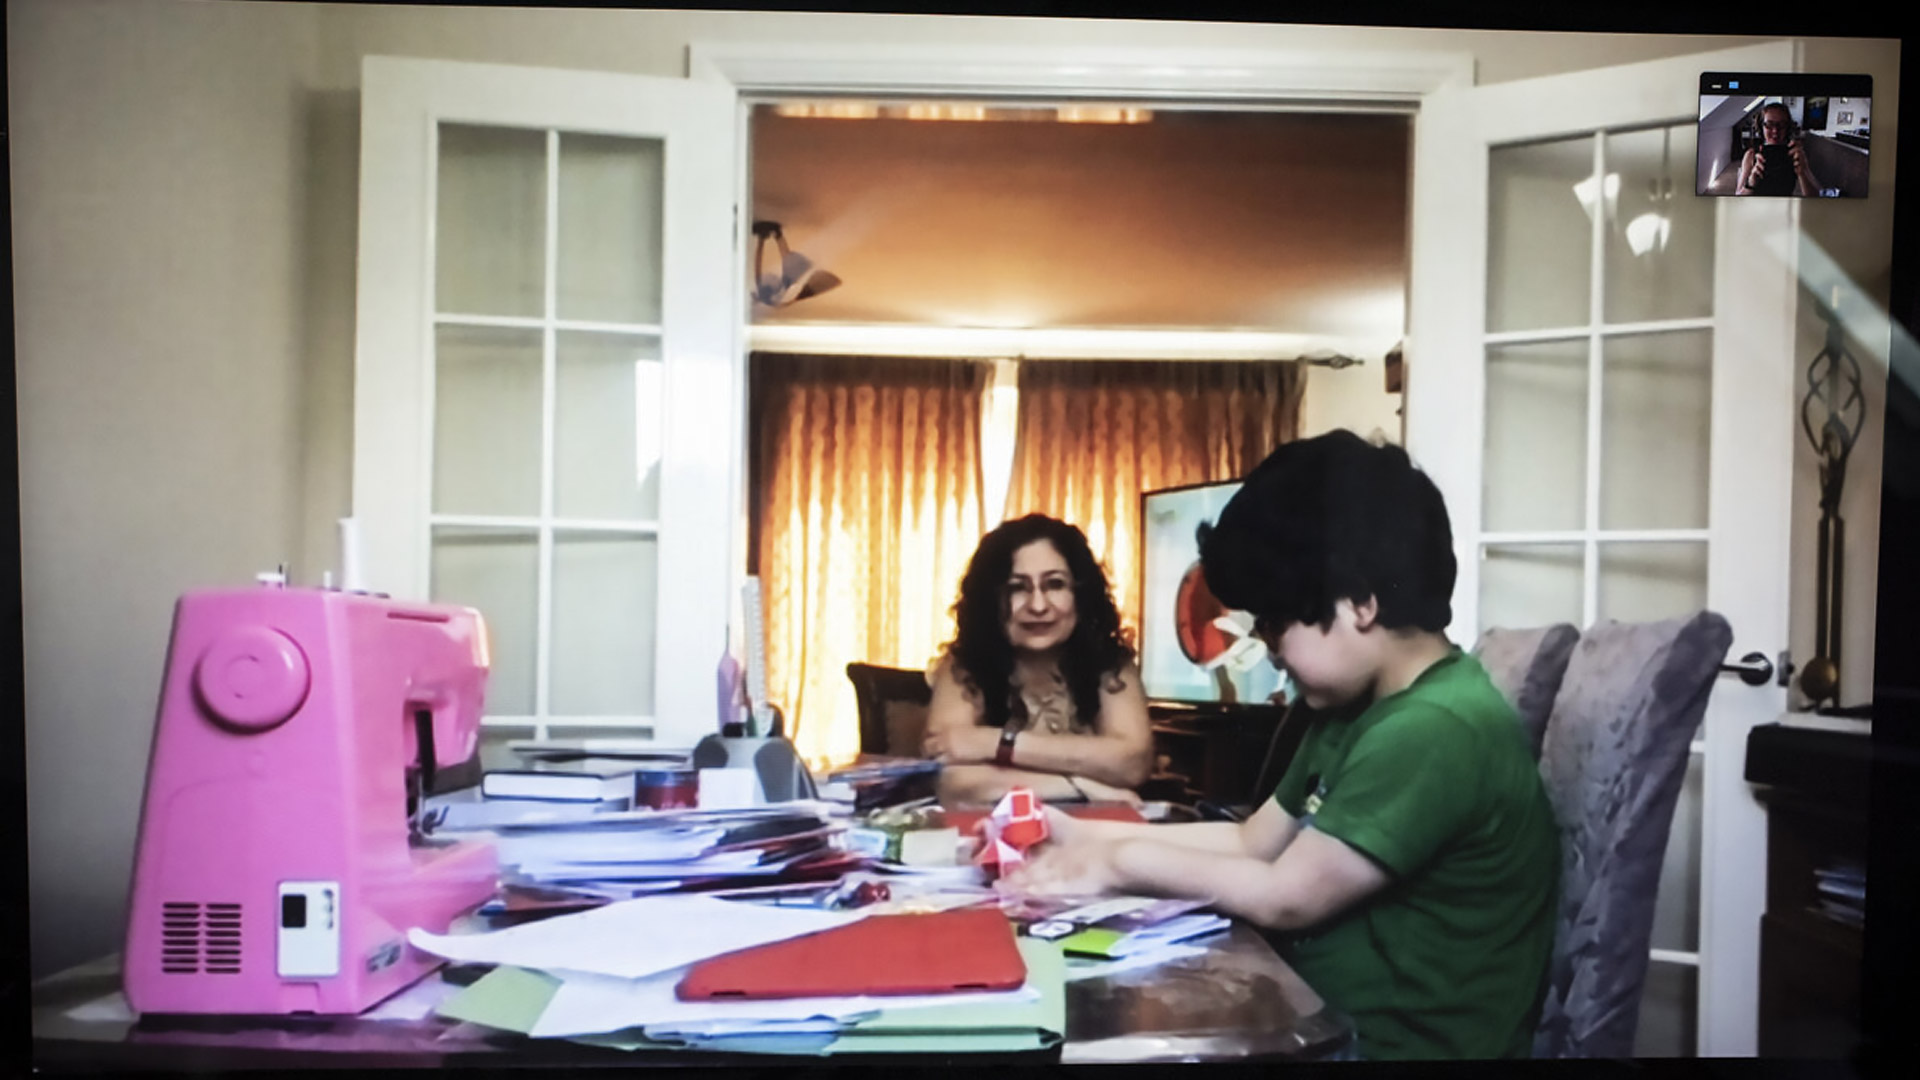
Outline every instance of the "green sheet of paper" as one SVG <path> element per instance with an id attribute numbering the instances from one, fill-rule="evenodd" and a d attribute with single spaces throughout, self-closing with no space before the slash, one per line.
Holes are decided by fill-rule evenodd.
<path id="1" fill-rule="evenodd" d="M 436 1011 L 441 1016 L 523 1034 L 529 1033 L 557 991 L 559 980 L 544 973 L 516 967 L 502 966 L 495 968 L 470 985 L 440 1004 Z"/>
<path id="2" fill-rule="evenodd" d="M 824 1052 L 1016 1051 L 1041 1049 L 1060 1042 L 1065 1032 L 1065 963 L 1057 944 L 1021 936 L 1017 941 L 1028 970 L 1028 984 L 1041 991 L 1038 1002 L 981 1004 L 963 1003 L 887 1011 L 846 1031 Z"/>
<path id="3" fill-rule="evenodd" d="M 1119 931 L 1100 928 L 1087 928 L 1060 939 L 1057 943 L 1063 952 L 1079 955 L 1087 955 L 1110 959 L 1118 958 L 1112 950 L 1127 936 Z"/>

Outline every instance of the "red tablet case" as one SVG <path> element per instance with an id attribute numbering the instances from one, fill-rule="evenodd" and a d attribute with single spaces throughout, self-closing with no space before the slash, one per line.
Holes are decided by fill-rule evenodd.
<path id="1" fill-rule="evenodd" d="M 1025 983 L 1026 971 L 1011 924 L 998 909 L 982 908 L 923 914 L 874 915 L 842 927 L 726 954 L 694 964 L 675 989 L 679 1000 L 788 998 L 867 995 L 900 995 L 1017 989 Z"/>

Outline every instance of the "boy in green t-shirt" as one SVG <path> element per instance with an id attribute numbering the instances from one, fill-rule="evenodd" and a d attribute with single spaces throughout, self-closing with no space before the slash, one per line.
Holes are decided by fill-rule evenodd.
<path id="1" fill-rule="evenodd" d="M 1398 446 L 1372 446 L 1348 431 L 1282 445 L 1252 472 L 1213 526 L 1200 529 L 1201 561 L 1208 585 L 1224 605 L 1256 615 L 1255 631 L 1316 717 L 1272 798 L 1246 821 L 1143 825 L 1073 819 L 1049 809 L 1050 840 L 1004 882 L 1013 890 L 1074 893 L 1117 891 L 1192 897 L 1276 931 L 1288 962 L 1330 1005 L 1352 1018 L 1363 1059 L 1526 1057 L 1530 1049 L 1552 947 L 1560 865 L 1559 838 L 1534 759 L 1515 715 L 1478 663 L 1446 638 L 1456 567 L 1447 513 L 1439 491 Z"/>

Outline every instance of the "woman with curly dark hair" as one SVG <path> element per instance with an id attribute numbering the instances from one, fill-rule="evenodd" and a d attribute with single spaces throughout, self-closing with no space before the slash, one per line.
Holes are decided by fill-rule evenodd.
<path id="1" fill-rule="evenodd" d="M 1003 523 L 985 536 L 970 561 L 953 608 L 957 633 L 928 675 L 934 692 L 926 726 L 925 754 L 944 763 L 939 790 L 943 805 L 993 804 L 1011 787 L 1023 786 L 1050 800 L 1113 799 L 1139 802 L 1133 789 L 1147 778 L 1152 758 L 1150 722 L 1132 647 L 1121 627 L 1107 578 L 1081 530 L 1057 519 L 1034 514 Z"/>

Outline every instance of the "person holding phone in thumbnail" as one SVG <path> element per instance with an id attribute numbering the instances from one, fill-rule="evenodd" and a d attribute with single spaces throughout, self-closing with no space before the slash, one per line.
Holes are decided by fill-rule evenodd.
<path id="1" fill-rule="evenodd" d="M 1811 196 L 1818 193 L 1819 188 L 1808 164 L 1805 148 L 1786 105 L 1779 102 L 1770 102 L 1762 107 L 1757 123 L 1761 137 L 1760 145 L 1747 150 L 1741 163 L 1735 194 L 1740 195 L 1786 195 Z"/>
<path id="2" fill-rule="evenodd" d="M 982 538 L 963 577 L 954 608 L 956 634 L 928 673 L 933 691 L 922 752 L 944 764 L 938 786 L 942 806 L 990 806 L 1012 787 L 1026 787 L 1050 801 L 1117 800 L 1139 803 L 1135 789 L 1149 775 L 1152 759 L 1151 725 L 1134 652 L 1122 629 L 1106 576 L 1080 528 L 1035 513 L 1003 523 Z"/>
<path id="3" fill-rule="evenodd" d="M 1446 508 L 1439 490 L 1402 449 L 1336 431 L 1282 445 L 1251 473 L 1201 541 L 1200 560 L 1209 587 L 1224 605 L 1252 613 L 1274 663 L 1287 672 L 1313 720 L 1270 799 L 1244 822 L 1130 823 L 1076 819 L 1047 807 L 1050 836 L 997 886 L 1013 894 L 1146 894 L 1197 899 L 1273 931 L 1276 946 L 1308 985 L 1354 1022 L 1358 1057 L 1365 1059 L 1528 1057 L 1547 985 L 1562 871 L 1559 830 L 1521 723 L 1479 663 L 1444 636 L 1457 569 Z"/>

